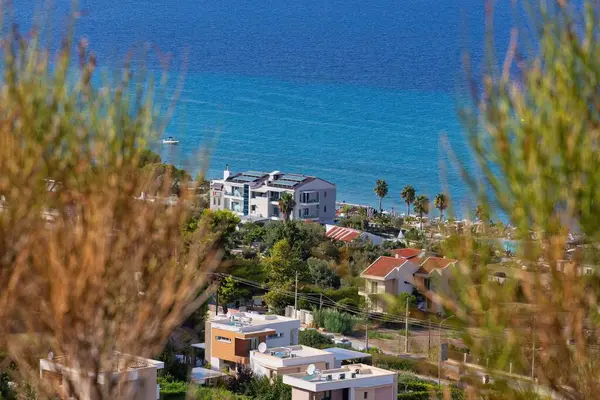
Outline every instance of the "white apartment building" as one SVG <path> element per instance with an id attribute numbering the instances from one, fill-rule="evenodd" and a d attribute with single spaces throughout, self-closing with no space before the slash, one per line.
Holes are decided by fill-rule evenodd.
<path id="1" fill-rule="evenodd" d="M 272 378 L 286 374 L 304 372 L 308 366 L 312 364 L 323 371 L 335 367 L 336 358 L 334 354 L 326 350 L 322 350 L 306 346 L 297 345 L 292 346 L 269 348 L 263 352 L 256 350 L 250 352 L 250 365 L 254 373 L 259 376 L 265 376 Z"/>
<path id="2" fill-rule="evenodd" d="M 53 391 L 57 398 L 64 399 L 79 398 L 89 400 L 93 400 L 97 398 L 91 389 L 92 385 L 86 384 L 87 379 L 96 379 L 99 385 L 111 385 L 118 381 L 121 386 L 116 389 L 122 397 L 135 400 L 158 400 L 160 396 L 160 387 L 157 381 L 157 371 L 164 368 L 164 362 L 129 355 L 118 352 L 114 352 L 113 356 L 103 361 L 105 367 L 94 373 L 84 373 L 76 369 L 74 361 L 65 356 L 55 356 L 51 353 L 45 358 L 40 360 L 39 368 L 40 372 L 40 379 Z M 82 390 L 78 393 L 74 393 L 71 384 L 74 384 Z"/>
<path id="3" fill-rule="evenodd" d="M 332 223 L 335 217 L 336 185 L 316 177 L 297 174 L 285 173 L 277 171 L 267 172 L 248 171 L 235 174 L 232 174 L 227 165 L 222 179 L 212 180 L 210 186 L 210 207 L 215 210 L 222 209 L 227 209 L 234 212 L 244 219 L 253 220 L 276 220 L 282 218 L 278 203 L 281 195 L 287 192 L 292 194 L 296 204 L 289 219 L 307 220 L 322 223 Z"/>
<path id="4" fill-rule="evenodd" d="M 283 347 L 298 344 L 298 334 L 300 326 L 300 320 L 276 315 L 266 315 L 243 312 L 228 315 L 218 315 L 205 323 L 205 358 L 210 364 L 212 369 L 220 370 L 226 367 L 233 368 L 242 365 L 249 365 L 251 351 L 258 349 L 258 345 L 263 342 L 270 348 L 275 347 Z"/>
<path id="5" fill-rule="evenodd" d="M 283 375 L 283 383 L 292 386 L 292 400 L 396 400 L 398 393 L 398 373 L 363 364 L 350 364 L 337 369 L 320 370 L 316 368 L 303 372 Z"/>

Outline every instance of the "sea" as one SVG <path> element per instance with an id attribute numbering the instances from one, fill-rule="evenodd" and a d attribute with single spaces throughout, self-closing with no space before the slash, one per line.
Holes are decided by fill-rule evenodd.
<path id="1" fill-rule="evenodd" d="M 390 192 L 383 202 L 385 209 L 403 212 L 405 208 L 399 193 L 408 183 L 432 199 L 439 191 L 448 193 L 458 216 L 474 209 L 471 192 L 460 176 L 460 168 L 474 169 L 467 137 L 457 113 L 468 101 L 464 61 L 468 57 L 475 79 L 481 76 L 485 54 L 485 32 L 490 29 L 498 58 L 507 50 L 510 28 L 518 23 L 523 13 L 512 0 L 285 0 L 79 0 L 75 37 L 85 38 L 105 70 L 122 67 L 127 56 L 138 57 L 146 50 L 150 67 L 168 74 L 166 97 L 177 104 L 163 135 L 178 138 L 179 146 L 153 145 L 165 161 L 175 163 L 195 175 L 208 165 L 207 177 L 220 177 L 227 163 L 233 171 L 253 170 L 290 172 L 317 176 L 336 184 L 338 201 L 374 205 L 379 203 L 373 189 L 378 178 L 387 181 Z M 67 23 L 72 0 L 45 2 L 13 0 L 13 13 L 22 26 L 29 27 L 34 17 L 44 16 L 57 40 Z"/>

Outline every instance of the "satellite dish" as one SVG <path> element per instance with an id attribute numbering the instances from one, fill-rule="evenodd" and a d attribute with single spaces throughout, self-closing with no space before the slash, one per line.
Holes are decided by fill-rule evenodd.
<path id="1" fill-rule="evenodd" d="M 267 350 L 267 344 L 265 342 L 261 342 L 258 346 L 258 351 L 261 353 L 265 353 Z"/>
<path id="2" fill-rule="evenodd" d="M 47 359 L 51 361 L 52 361 L 54 357 L 54 354 L 51 350 L 48 354 Z"/>
<path id="3" fill-rule="evenodd" d="M 308 375 L 314 375 L 314 374 L 316 370 L 316 366 L 314 364 L 310 364 L 307 368 L 306 371 Z"/>

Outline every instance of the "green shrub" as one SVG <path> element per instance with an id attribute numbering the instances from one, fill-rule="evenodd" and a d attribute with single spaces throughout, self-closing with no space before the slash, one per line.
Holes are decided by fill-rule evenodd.
<path id="1" fill-rule="evenodd" d="M 382 339 L 389 340 L 394 339 L 393 335 L 376 331 L 369 331 L 368 335 L 369 339 Z"/>
<path id="2" fill-rule="evenodd" d="M 398 393 L 398 397 L 397 395 L 398 400 L 429 400 L 433 397 L 431 397 L 432 393 L 428 391 L 420 391 L 418 392 L 408 392 Z"/>
<path id="3" fill-rule="evenodd" d="M 403 358 L 391 355 L 385 354 L 373 354 L 372 359 L 373 365 L 384 369 L 397 370 L 409 371 L 413 372 L 417 372 L 417 362 L 413 360 Z"/>
<path id="4" fill-rule="evenodd" d="M 406 392 L 402 393 L 398 393 L 398 400 L 429 400 L 433 397 L 431 397 L 432 393 L 430 392 Z M 434 399 L 436 398 L 435 396 Z"/>
<path id="5" fill-rule="evenodd" d="M 279 377 L 274 378 L 272 382 L 266 377 L 258 378 L 254 377 L 251 383 L 251 396 L 256 399 L 267 400 L 291 400 L 292 395 L 291 392 L 291 386 L 284 384 L 280 375 Z"/>
<path id="6" fill-rule="evenodd" d="M 187 382 L 175 380 L 173 377 L 167 374 L 168 375 L 157 377 L 157 382 L 160 386 L 160 399 L 163 400 L 169 399 L 170 400 L 185 400 L 187 392 L 189 388 L 189 384 Z"/>
<path id="7" fill-rule="evenodd" d="M 358 321 L 356 317 L 348 313 L 342 312 L 335 309 L 324 309 L 322 310 L 317 310 L 313 311 L 314 322 L 318 326 L 331 332 L 345 334 L 351 332 Z"/>
<path id="8" fill-rule="evenodd" d="M 326 336 L 315 330 L 305 330 L 299 332 L 299 344 L 310 347 L 319 348 L 332 347 L 334 344 L 333 340 Z"/>
<path id="9" fill-rule="evenodd" d="M 199 387 L 190 397 L 191 399 L 196 400 L 249 400 L 249 397 L 237 394 L 223 388 L 203 387 Z"/>

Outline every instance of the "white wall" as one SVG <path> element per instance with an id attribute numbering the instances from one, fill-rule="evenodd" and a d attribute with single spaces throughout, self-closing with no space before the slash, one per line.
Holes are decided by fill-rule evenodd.
<path id="1" fill-rule="evenodd" d="M 397 291 L 398 294 L 405 293 L 409 293 L 409 294 L 413 292 L 414 279 L 413 275 L 420 267 L 416 264 L 408 261 L 401 266 L 401 267 L 396 269 L 396 277 L 398 286 Z M 410 282 L 412 284 L 405 284 L 404 281 Z"/>
<path id="2" fill-rule="evenodd" d="M 319 221 L 322 223 L 332 223 L 335 217 L 336 187 L 328 182 L 318 178 L 315 179 L 301 186 L 295 191 L 295 199 L 297 204 L 294 210 L 294 217 L 298 220 L 298 209 L 308 207 L 312 210 L 314 210 L 317 203 L 311 205 L 301 206 L 299 205 L 300 193 L 304 191 L 319 191 Z"/>
<path id="3" fill-rule="evenodd" d="M 279 347 L 284 346 L 293 345 L 298 343 L 298 331 L 300 327 L 300 320 L 292 320 L 290 321 L 283 321 L 270 325 L 269 328 L 274 329 L 279 333 L 283 333 L 283 337 L 279 338 L 267 339 L 266 343 L 269 348 L 274 347 Z"/>

